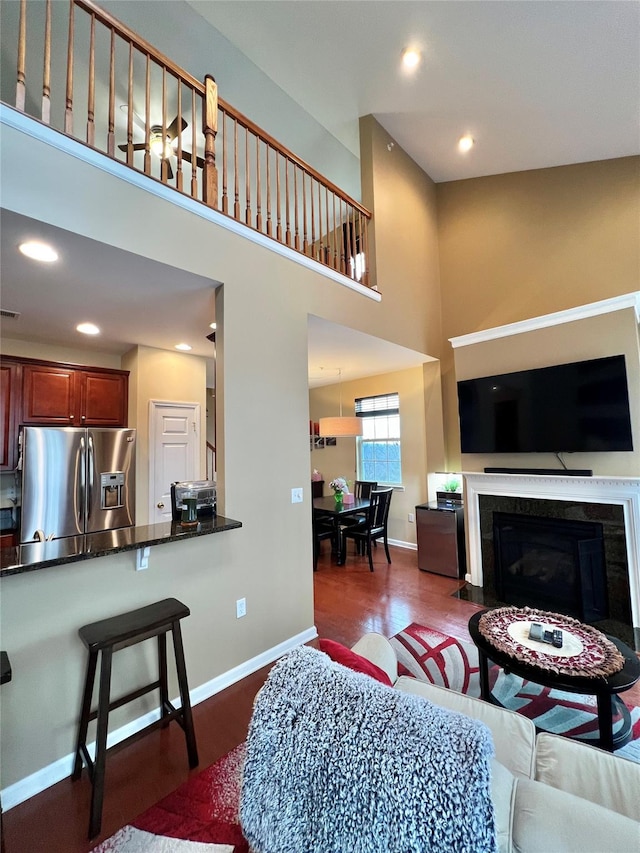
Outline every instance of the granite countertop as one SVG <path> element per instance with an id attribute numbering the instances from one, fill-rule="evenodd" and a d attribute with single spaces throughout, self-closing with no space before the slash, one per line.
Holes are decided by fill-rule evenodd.
<path id="1" fill-rule="evenodd" d="M 218 515 L 200 519 L 195 526 L 183 526 L 178 522 L 170 522 L 125 528 L 44 542 L 32 543 L 0 550 L 0 577 L 23 573 L 63 564 L 95 558 L 123 551 L 127 551 L 217 533 L 242 527 L 240 521 Z"/>

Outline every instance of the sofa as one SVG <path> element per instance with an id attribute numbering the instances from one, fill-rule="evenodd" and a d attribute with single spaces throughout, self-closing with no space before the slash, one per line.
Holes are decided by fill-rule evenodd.
<path id="1" fill-rule="evenodd" d="M 419 696 L 437 705 L 463 714 L 485 724 L 492 733 L 495 752 L 492 762 L 491 795 L 494 805 L 497 840 L 500 853 L 624 853 L 638 853 L 640 849 L 640 765 L 590 746 L 556 735 L 536 731 L 532 722 L 524 716 L 477 699 L 403 675 L 398 677 L 398 664 L 395 651 L 387 639 L 380 634 L 371 633 L 363 636 L 351 650 L 384 671 L 396 690 Z"/>

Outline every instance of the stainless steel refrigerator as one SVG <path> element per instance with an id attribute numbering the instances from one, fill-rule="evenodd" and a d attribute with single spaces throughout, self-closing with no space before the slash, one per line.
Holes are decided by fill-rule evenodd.
<path id="1" fill-rule="evenodd" d="M 131 526 L 135 520 L 135 456 L 136 434 L 135 429 L 52 427 L 23 427 L 21 439 L 22 476 L 20 542 L 25 543 L 61 538 Z"/>

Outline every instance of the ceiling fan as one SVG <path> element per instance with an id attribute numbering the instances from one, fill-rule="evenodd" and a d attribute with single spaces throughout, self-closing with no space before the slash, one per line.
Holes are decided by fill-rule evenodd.
<path id="1" fill-rule="evenodd" d="M 183 118 L 176 117 L 165 129 L 164 136 L 162 125 L 150 125 L 149 130 L 149 150 L 162 160 L 167 162 L 167 172 L 169 180 L 173 179 L 173 172 L 170 162 L 170 158 L 177 155 L 177 150 L 174 146 L 178 137 L 188 126 L 188 122 Z M 146 133 L 147 129 L 146 122 L 133 110 L 133 122 Z M 146 150 L 146 142 L 131 143 L 132 151 Z M 192 152 L 181 150 L 181 158 L 191 163 L 193 156 Z M 204 168 L 204 159 L 196 155 L 197 167 Z M 125 143 L 117 146 L 120 151 L 127 152 L 130 144 Z M 121 109 L 126 113 L 128 109 L 127 105 L 122 105 Z"/>

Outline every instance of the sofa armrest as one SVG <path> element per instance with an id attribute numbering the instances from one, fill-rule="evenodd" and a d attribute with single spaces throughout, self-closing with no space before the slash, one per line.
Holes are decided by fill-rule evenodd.
<path id="1" fill-rule="evenodd" d="M 535 779 L 553 787 L 578 796 L 640 822 L 640 765 L 592 746 L 552 734 L 541 732 L 537 738 Z"/>
<path id="2" fill-rule="evenodd" d="M 397 689 L 422 696 L 433 703 L 481 721 L 490 729 L 493 737 L 496 759 L 513 774 L 517 777 L 533 779 L 535 766 L 535 726 L 529 719 L 512 711 L 498 707 L 482 700 L 467 696 L 445 688 L 423 682 L 411 677 L 401 676 L 395 684 Z"/>
<path id="3" fill-rule="evenodd" d="M 387 638 L 380 634 L 371 632 L 364 635 L 358 641 L 352 648 L 352 651 L 360 655 L 380 667 L 389 677 L 393 685 L 398 677 L 398 665 L 395 651 Z"/>

